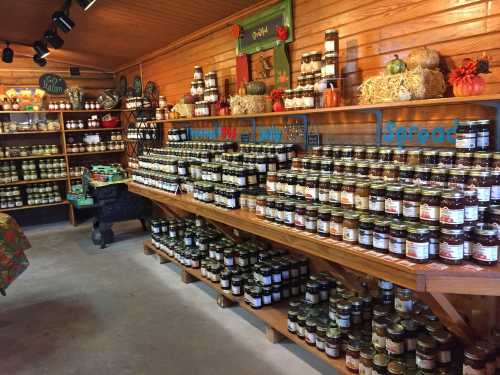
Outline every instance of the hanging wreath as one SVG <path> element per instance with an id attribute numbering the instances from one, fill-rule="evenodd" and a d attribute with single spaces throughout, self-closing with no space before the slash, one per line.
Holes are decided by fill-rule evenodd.
<path id="1" fill-rule="evenodd" d="M 237 39 L 241 36 L 241 26 L 237 24 L 233 24 L 231 28 L 231 33 L 234 38 Z"/>
<path id="2" fill-rule="evenodd" d="M 280 26 L 277 26 L 276 29 L 276 35 L 279 41 L 283 41 L 287 40 L 288 36 L 288 27 L 284 25 Z"/>

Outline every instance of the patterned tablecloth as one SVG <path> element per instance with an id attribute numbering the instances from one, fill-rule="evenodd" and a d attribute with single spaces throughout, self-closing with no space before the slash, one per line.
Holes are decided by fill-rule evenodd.
<path id="1" fill-rule="evenodd" d="M 4 296 L 6 289 L 19 275 L 27 269 L 29 262 L 25 254 L 25 250 L 29 249 L 31 246 L 20 227 L 14 219 L 8 215 L 0 213 L 0 293 Z"/>

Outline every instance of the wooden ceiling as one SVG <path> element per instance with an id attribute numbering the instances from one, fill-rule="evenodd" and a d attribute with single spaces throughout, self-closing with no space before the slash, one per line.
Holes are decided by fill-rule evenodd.
<path id="1" fill-rule="evenodd" d="M 76 23 L 76 27 L 68 34 L 60 33 L 65 42 L 63 49 L 55 51 L 47 58 L 50 65 L 50 60 L 97 68 L 108 71 L 141 57 L 197 30 L 237 12 L 258 2 L 251 0 L 190 0 L 186 1 L 174 0 L 99 0 L 85 13 L 75 2 L 71 8 L 70 18 Z M 50 24 L 51 14 L 62 6 L 64 0 L 1 0 L 0 5 L 0 39 L 32 44 L 41 37 Z M 19 47 L 18 53 L 27 54 L 33 53 L 29 47 Z"/>

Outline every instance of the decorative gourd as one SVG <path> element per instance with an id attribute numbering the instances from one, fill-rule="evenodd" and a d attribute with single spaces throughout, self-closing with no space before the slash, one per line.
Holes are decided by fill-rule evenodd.
<path id="1" fill-rule="evenodd" d="M 392 60 L 387 64 L 386 69 L 387 73 L 391 74 L 395 74 L 402 73 L 406 70 L 406 65 L 404 61 L 396 54 Z"/>
<path id="2" fill-rule="evenodd" d="M 248 95 L 264 95 L 266 92 L 266 86 L 264 82 L 260 81 L 250 81 L 246 86 L 246 90 Z"/>
<path id="3" fill-rule="evenodd" d="M 425 47 L 421 47 L 411 51 L 406 60 L 409 69 L 413 69 L 419 66 L 423 68 L 432 69 L 436 69 L 439 65 L 440 59 L 439 54 L 436 50 Z"/>

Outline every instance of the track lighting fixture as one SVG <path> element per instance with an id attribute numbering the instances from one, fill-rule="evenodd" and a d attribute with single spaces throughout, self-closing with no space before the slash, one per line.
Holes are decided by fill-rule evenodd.
<path id="1" fill-rule="evenodd" d="M 2 54 L 2 61 L 6 63 L 12 63 L 14 56 L 14 51 L 9 47 L 10 43 L 8 42 L 6 42 L 6 47 L 3 49 Z"/>
<path id="2" fill-rule="evenodd" d="M 36 53 L 33 57 L 33 61 L 38 65 L 41 67 L 43 67 L 47 64 L 47 60 L 41 57 L 37 54 Z"/>
<path id="3" fill-rule="evenodd" d="M 52 20 L 57 27 L 64 32 L 67 33 L 72 30 L 72 29 L 75 25 L 75 24 L 64 11 L 56 11 L 52 16 Z"/>
<path id="4" fill-rule="evenodd" d="M 58 49 L 62 47 L 64 43 L 64 40 L 53 30 L 47 30 L 44 35 L 44 37 L 45 41 L 53 47 L 53 48 Z"/>
<path id="5" fill-rule="evenodd" d="M 84 11 L 86 11 L 94 4 L 96 0 L 78 0 L 78 2 L 81 7 Z"/>
<path id="6" fill-rule="evenodd" d="M 46 44 L 41 41 L 36 41 L 33 46 L 34 49 L 37 55 L 38 55 L 42 58 L 43 58 L 47 57 L 50 53 L 50 52 L 47 47 Z"/>

